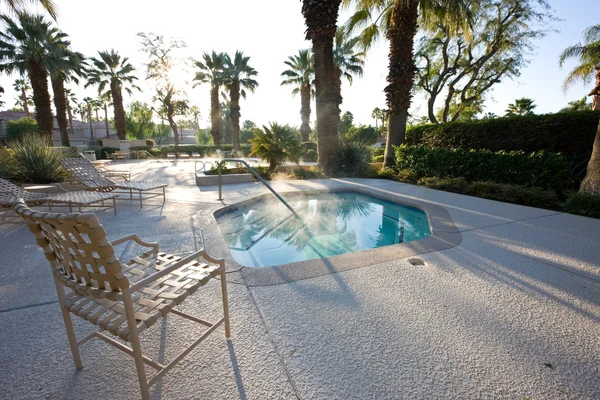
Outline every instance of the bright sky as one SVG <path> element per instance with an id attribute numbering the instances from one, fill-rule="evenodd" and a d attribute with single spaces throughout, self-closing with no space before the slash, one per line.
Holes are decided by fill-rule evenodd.
<path id="1" fill-rule="evenodd" d="M 181 52 L 181 56 L 200 58 L 203 52 L 213 50 L 233 53 L 239 49 L 251 58 L 251 64 L 259 73 L 257 91 L 241 103 L 242 120 L 249 119 L 260 125 L 271 121 L 300 125 L 300 97 L 291 97 L 291 87 L 280 86 L 280 74 L 285 68 L 283 61 L 300 49 L 309 47 L 311 43 L 303 39 L 305 30 L 300 0 L 239 0 L 199 1 L 171 0 L 167 2 L 155 0 L 105 0 L 92 6 L 92 2 L 77 0 L 56 0 L 60 12 L 58 26 L 70 36 L 74 49 L 92 57 L 97 51 L 114 48 L 121 54 L 128 57 L 137 69 L 143 91 L 125 99 L 126 104 L 134 100 L 151 101 L 152 87 L 144 82 L 144 65 L 147 56 L 139 51 L 138 32 L 148 32 L 186 40 L 188 47 Z M 558 31 L 536 42 L 537 48 L 530 65 L 525 68 L 517 81 L 506 81 L 497 85 L 485 109 L 502 116 L 508 104 L 516 98 L 529 97 L 535 99 L 537 113 L 556 112 L 570 101 L 579 99 L 591 89 L 580 84 L 563 93 L 562 81 L 573 64 L 569 63 L 562 71 L 558 66 L 558 55 L 566 47 L 582 40 L 582 30 L 599 22 L 597 0 L 549 0 L 557 16 L 563 20 L 554 24 Z M 342 110 L 352 112 L 357 122 L 374 124 L 371 115 L 372 108 L 385 106 L 384 86 L 387 73 L 387 41 L 381 41 L 369 52 L 364 77 L 355 80 L 353 85 L 344 84 L 342 90 L 343 99 Z M 209 88 L 205 85 L 193 88 L 184 82 L 192 78 L 192 72 L 182 73 L 175 80 L 187 87 L 188 97 L 201 109 L 203 126 L 209 121 Z M 15 96 L 12 86 L 14 78 L 2 75 L 0 82 L 7 92 L 3 97 L 8 107 L 13 107 Z M 425 115 L 427 109 L 422 97 L 416 97 L 411 112 L 415 115 Z M 79 98 L 96 95 L 94 88 L 74 88 Z M 349 14 L 346 10 L 340 17 L 340 24 L 346 21 Z M 310 120 L 316 119 L 314 103 Z"/>

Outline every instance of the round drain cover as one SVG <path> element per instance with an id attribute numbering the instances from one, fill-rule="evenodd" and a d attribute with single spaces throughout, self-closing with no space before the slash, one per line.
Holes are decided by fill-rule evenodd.
<path id="1" fill-rule="evenodd" d="M 422 259 L 416 258 L 412 258 L 408 259 L 408 261 L 411 265 L 416 266 L 424 266 L 426 265 L 424 261 Z"/>

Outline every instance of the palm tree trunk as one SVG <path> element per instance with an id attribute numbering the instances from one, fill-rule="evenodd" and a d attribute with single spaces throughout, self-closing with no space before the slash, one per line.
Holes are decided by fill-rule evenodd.
<path id="1" fill-rule="evenodd" d="M 212 86 L 211 89 L 211 133 L 215 146 L 221 146 L 221 130 L 219 114 L 219 86 Z"/>
<path id="2" fill-rule="evenodd" d="M 240 113 L 239 99 L 240 97 L 240 88 L 239 79 L 236 78 L 232 81 L 230 89 L 230 116 L 233 130 L 232 135 L 233 149 L 235 152 L 239 151 L 239 139 L 240 123 L 239 123 L 241 114 Z"/>
<path id="3" fill-rule="evenodd" d="M 339 129 L 341 107 L 340 109 L 340 107 L 343 101 L 343 98 L 341 94 L 341 87 L 342 83 L 341 78 L 341 69 L 336 65 L 335 64 L 333 73 L 334 79 L 335 89 L 337 100 L 338 113 L 336 116 L 337 122 L 336 120 L 336 125 Z"/>
<path id="4" fill-rule="evenodd" d="M 68 134 L 67 109 L 66 102 L 66 97 L 63 78 L 60 74 L 51 76 L 51 81 L 54 97 L 54 103 L 57 115 L 56 117 L 61 137 L 61 146 L 70 147 L 70 140 Z"/>
<path id="5" fill-rule="evenodd" d="M 413 42 L 417 31 L 418 9 L 417 1 L 407 2 L 396 2 L 392 11 L 391 26 L 387 35 L 390 43 L 388 83 L 385 89 L 389 113 L 387 142 L 383 166 L 390 167 L 394 165 L 394 146 L 404 143 L 409 106 L 410 107 L 416 67 L 413 58 Z"/>
<path id="6" fill-rule="evenodd" d="M 105 119 L 106 137 L 108 139 L 110 135 L 109 129 L 108 116 L 108 114 L 107 103 L 104 103 L 104 115 Z"/>
<path id="7" fill-rule="evenodd" d="M 600 120 L 593 145 L 592 153 L 589 161 L 587 167 L 586 175 L 580 186 L 580 193 L 584 193 L 593 195 L 600 196 Z M 600 110 L 600 66 L 596 70 L 596 90 L 598 90 L 598 94 L 593 95 L 592 108 L 594 110 Z"/>
<path id="8" fill-rule="evenodd" d="M 37 124 L 40 131 L 50 139 L 52 138 L 53 126 L 53 120 L 50 97 L 48 86 L 48 73 L 44 66 L 38 62 L 30 60 L 28 63 L 28 72 L 33 92 L 33 100 L 35 107 Z"/>
<path id="9" fill-rule="evenodd" d="M 123 104 L 123 100 L 120 88 L 116 82 L 111 81 L 111 91 L 113 102 L 115 125 L 117 131 L 117 135 L 119 140 L 126 140 L 126 128 L 125 113 Z"/>
<path id="10" fill-rule="evenodd" d="M 90 137 L 93 142 L 94 139 L 94 133 L 92 115 L 92 108 L 90 103 L 88 106 L 88 114 L 90 129 Z"/>
<path id="11" fill-rule="evenodd" d="M 65 98 L 65 102 L 67 109 L 67 113 L 69 122 L 70 132 L 71 130 L 71 135 L 74 135 L 73 120 L 72 114 L 72 110 L 70 104 L 69 98 L 66 95 Z"/>
<path id="12" fill-rule="evenodd" d="M 21 91 L 22 91 L 21 96 L 23 104 L 23 108 L 27 118 L 28 116 L 29 118 L 29 112 L 27 96 L 25 88 L 22 88 Z"/>
<path id="13" fill-rule="evenodd" d="M 329 159 L 339 147 L 338 128 L 337 124 L 340 111 L 338 105 L 339 103 L 334 76 L 333 47 L 333 33 L 330 35 L 320 35 L 313 38 L 313 48 L 315 68 L 316 106 L 318 133 L 318 140 L 317 144 L 318 156 L 318 165 L 328 174 L 329 172 L 328 163 Z"/>
<path id="14" fill-rule="evenodd" d="M 310 118 L 311 110 L 310 106 L 311 94 L 311 87 L 310 83 L 301 86 L 301 117 L 302 123 L 300 128 L 300 132 L 302 136 L 302 141 L 305 142 L 309 141 L 309 136 L 311 132 L 310 123 Z"/>
<path id="15" fill-rule="evenodd" d="M 95 108 L 95 111 L 96 121 L 99 121 L 99 109 L 97 108 Z"/>
<path id="16" fill-rule="evenodd" d="M 171 113 L 168 113 L 167 116 L 168 121 L 174 135 L 174 143 L 176 150 L 179 145 L 178 127 Z M 178 157 L 177 153 L 176 151 L 176 156 Z"/>

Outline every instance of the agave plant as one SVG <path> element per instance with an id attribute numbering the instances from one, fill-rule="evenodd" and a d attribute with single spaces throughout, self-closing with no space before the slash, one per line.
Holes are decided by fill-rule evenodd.
<path id="1" fill-rule="evenodd" d="M 370 165 L 369 162 L 370 153 L 368 147 L 362 143 L 358 142 L 344 142 L 341 146 L 332 156 L 329 161 L 330 165 L 329 170 L 333 176 L 344 177 L 364 177 L 368 175 Z"/>
<path id="2" fill-rule="evenodd" d="M 65 172 L 60 162 L 63 157 L 63 153 L 52 147 L 49 139 L 39 134 L 29 133 L 22 136 L 17 140 L 10 142 L 9 146 L 12 151 L 12 168 L 15 180 L 33 183 L 50 183 L 62 180 L 65 176 Z"/>

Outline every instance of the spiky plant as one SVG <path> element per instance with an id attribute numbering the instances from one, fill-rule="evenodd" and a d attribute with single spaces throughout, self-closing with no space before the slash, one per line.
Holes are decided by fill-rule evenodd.
<path id="1" fill-rule="evenodd" d="M 296 130 L 288 125 L 280 125 L 276 123 L 270 123 L 269 127 L 265 126 L 261 129 L 257 128 L 254 131 L 254 138 L 249 141 L 252 144 L 250 156 L 257 156 L 269 162 L 269 173 L 273 172 L 277 166 L 287 161 L 299 162 L 302 146 Z"/>
<path id="2" fill-rule="evenodd" d="M 9 146 L 12 151 L 12 169 L 15 179 L 19 181 L 44 184 L 61 181 L 65 176 L 65 172 L 60 162 L 63 157 L 63 153 L 52 147 L 52 143 L 50 139 L 43 135 L 33 133 L 29 133 L 22 136 L 17 140 L 10 142 Z"/>

